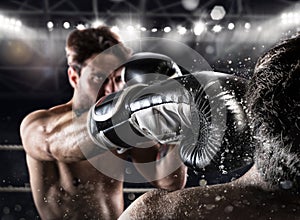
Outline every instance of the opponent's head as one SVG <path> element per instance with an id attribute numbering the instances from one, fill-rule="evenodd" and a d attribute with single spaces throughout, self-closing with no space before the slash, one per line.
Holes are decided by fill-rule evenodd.
<path id="1" fill-rule="evenodd" d="M 270 50 L 259 59 L 256 65 L 247 95 L 253 129 L 254 134 L 256 138 L 256 164 L 266 180 L 274 185 L 286 183 L 297 183 L 296 179 L 300 177 L 300 34 L 282 42 Z"/>
<path id="2" fill-rule="evenodd" d="M 75 30 L 68 35 L 66 46 L 66 54 L 69 66 L 68 71 L 69 80 L 75 91 L 74 91 L 79 101 L 81 106 L 89 106 L 95 102 L 97 94 L 101 85 L 103 92 L 110 93 L 123 87 L 123 83 L 121 80 L 121 72 L 119 69 L 115 70 L 115 68 L 126 60 L 127 60 L 131 53 L 131 51 L 122 44 L 118 35 L 110 30 L 110 27 L 105 26 L 101 26 L 97 28 L 91 28 L 80 30 Z"/>

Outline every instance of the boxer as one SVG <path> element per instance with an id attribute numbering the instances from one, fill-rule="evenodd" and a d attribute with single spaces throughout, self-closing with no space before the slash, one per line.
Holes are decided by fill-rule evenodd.
<path id="1" fill-rule="evenodd" d="M 118 36 L 105 26 L 90 28 L 82 30 L 75 30 L 67 37 L 66 51 L 68 62 L 68 79 L 74 90 L 72 99 L 66 103 L 47 109 L 35 111 L 26 116 L 22 122 L 20 130 L 23 145 L 26 152 L 27 165 L 29 170 L 31 187 L 34 201 L 41 219 L 117 219 L 124 209 L 123 192 L 123 182 L 125 174 L 125 163 L 128 158 L 137 166 L 137 171 L 156 187 L 172 190 L 183 188 L 186 180 L 186 167 L 181 164 L 174 168 L 174 161 L 180 161 L 175 154 L 171 154 L 159 163 L 155 163 L 163 148 L 158 144 L 153 144 L 143 149 L 134 147 L 123 153 L 117 152 L 117 149 L 101 149 L 95 145 L 88 134 L 87 127 L 87 119 L 88 111 L 98 98 L 116 92 L 124 87 L 122 79 L 123 64 L 132 56 L 131 51 L 123 45 Z M 148 170 L 140 168 L 139 163 L 147 163 L 152 162 L 151 171 L 160 178 L 148 179 Z M 164 176 L 159 173 L 166 169 L 172 169 L 170 173 Z M 100 172 L 99 166 L 109 169 L 109 173 Z M 174 149 L 175 145 L 164 145 L 164 149 Z"/>
<path id="2" fill-rule="evenodd" d="M 229 183 L 211 186 L 189 188 L 172 192 L 161 190 L 154 190 L 143 195 L 133 202 L 119 219 L 237 219 L 273 219 L 277 220 L 288 219 L 299 219 L 300 213 L 300 155 L 300 129 L 299 125 L 300 115 L 300 90 L 299 86 L 300 74 L 300 36 L 299 34 L 280 43 L 271 49 L 258 60 L 246 96 L 251 128 L 251 133 L 254 138 L 253 143 L 255 150 L 254 164 L 251 169 L 240 178 Z M 200 160 L 201 158 L 195 156 L 195 160 Z"/>

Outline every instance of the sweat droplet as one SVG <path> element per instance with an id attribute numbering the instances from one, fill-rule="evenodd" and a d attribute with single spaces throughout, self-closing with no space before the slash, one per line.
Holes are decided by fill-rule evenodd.
<path id="1" fill-rule="evenodd" d="M 293 186 L 293 182 L 288 180 L 284 180 L 286 181 L 280 181 L 280 187 L 283 189 L 291 189 Z"/>
<path id="2" fill-rule="evenodd" d="M 22 210 L 22 206 L 18 204 L 16 204 L 14 208 L 14 209 L 16 212 L 20 212 Z"/>
<path id="3" fill-rule="evenodd" d="M 3 211 L 4 214 L 9 214 L 10 212 L 10 211 L 9 207 L 4 207 L 2 211 Z"/>
<path id="4" fill-rule="evenodd" d="M 82 181 L 78 178 L 74 177 L 72 182 L 73 184 L 73 186 L 79 186 L 81 182 Z"/>
<path id="5" fill-rule="evenodd" d="M 228 172 L 226 170 L 222 170 L 222 174 L 227 174 Z"/>
<path id="6" fill-rule="evenodd" d="M 130 168 L 126 168 L 125 170 L 126 174 L 132 174 L 132 170 Z"/>
<path id="7" fill-rule="evenodd" d="M 224 211 L 225 213 L 229 213 L 233 211 L 234 207 L 230 205 L 226 206 L 228 207 L 225 207 Z"/>
<path id="8" fill-rule="evenodd" d="M 199 185 L 202 186 L 206 186 L 207 185 L 207 181 L 205 179 L 201 179 L 199 182 Z"/>
<path id="9" fill-rule="evenodd" d="M 219 201 L 223 198 L 220 196 L 216 196 L 215 199 L 215 201 Z"/>
<path id="10" fill-rule="evenodd" d="M 213 204 L 208 204 L 204 207 L 208 210 L 211 210 L 215 208 L 215 205 Z"/>
<path id="11" fill-rule="evenodd" d="M 135 198 L 135 194 L 134 193 L 130 193 L 129 195 L 128 193 L 128 199 L 130 200 L 134 200 Z"/>

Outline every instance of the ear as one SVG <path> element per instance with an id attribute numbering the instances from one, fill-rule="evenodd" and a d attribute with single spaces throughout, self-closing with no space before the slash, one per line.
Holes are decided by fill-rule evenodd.
<path id="1" fill-rule="evenodd" d="M 73 69 L 75 68 L 69 67 L 68 68 L 68 78 L 71 85 L 74 89 L 76 88 L 79 80 L 79 76 L 77 72 Z"/>

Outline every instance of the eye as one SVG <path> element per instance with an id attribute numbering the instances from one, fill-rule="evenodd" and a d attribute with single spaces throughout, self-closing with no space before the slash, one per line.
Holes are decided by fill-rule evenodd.
<path id="1" fill-rule="evenodd" d="M 116 76 L 115 78 L 115 82 L 117 82 L 117 83 L 122 81 L 122 77 L 120 76 Z"/>

